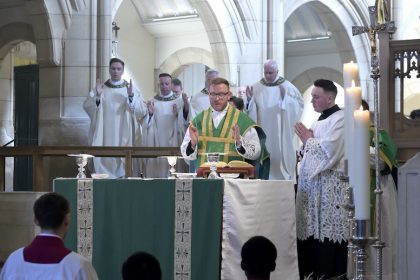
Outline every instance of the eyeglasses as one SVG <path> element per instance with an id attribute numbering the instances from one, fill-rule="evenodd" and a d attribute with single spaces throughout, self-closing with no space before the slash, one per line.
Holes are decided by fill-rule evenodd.
<path id="1" fill-rule="evenodd" d="M 228 92 L 221 92 L 217 93 L 213 92 L 210 92 L 209 95 L 214 98 L 222 98 L 228 95 L 230 93 Z"/>

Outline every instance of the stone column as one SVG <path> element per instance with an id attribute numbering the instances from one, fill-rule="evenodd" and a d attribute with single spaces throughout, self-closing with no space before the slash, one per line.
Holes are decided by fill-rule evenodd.
<path id="1" fill-rule="evenodd" d="M 284 27 L 285 23 L 284 12 L 284 0 L 269 0 L 273 2 L 273 15 L 272 22 L 267 23 L 272 25 L 273 34 L 273 38 L 272 42 L 269 42 L 271 45 L 273 53 L 272 52 L 272 57 L 267 57 L 268 59 L 271 58 L 275 59 L 278 63 L 279 70 L 279 74 L 284 77 L 284 67 L 285 63 L 284 48 L 285 48 L 284 41 Z"/>
<path id="2" fill-rule="evenodd" d="M 83 103 L 90 91 L 94 86 L 97 78 L 104 80 L 109 77 L 108 68 L 108 63 L 111 56 L 111 0 L 101 1 L 93 0 L 88 2 L 83 8 L 77 11 L 72 10 L 71 21 L 61 40 L 62 44 L 60 65 L 40 64 L 40 77 L 39 143 L 43 146 L 58 145 L 63 146 L 88 145 L 88 130 L 91 122 L 83 108 Z M 77 174 L 76 166 L 72 159 L 50 158 L 44 160 L 44 170 L 49 173 L 44 181 L 49 182 L 57 176 L 73 176 Z M 44 186 L 45 190 L 52 186 Z M 57 21 L 63 20 L 57 17 Z M 57 23 L 51 22 L 52 26 Z"/>
<path id="3" fill-rule="evenodd" d="M 14 103 L 13 98 L 14 94 L 13 77 L 13 50 L 0 62 L 0 145 L 3 146 L 4 145 L 14 138 L 14 130 L 13 119 Z M 13 158 L 6 158 L 5 166 L 5 191 L 13 191 Z M 8 145 L 13 147 L 13 144 Z"/>
<path id="4" fill-rule="evenodd" d="M 108 65 L 111 57 L 112 43 L 112 22 L 111 5 L 111 1 L 98 1 L 97 4 L 97 47 L 98 45 L 97 52 L 97 71 L 99 76 L 102 80 L 106 80 L 109 76 Z"/>

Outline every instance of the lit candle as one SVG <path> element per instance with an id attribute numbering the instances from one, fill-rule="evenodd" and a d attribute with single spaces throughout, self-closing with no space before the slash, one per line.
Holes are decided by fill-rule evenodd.
<path id="1" fill-rule="evenodd" d="M 344 106 L 345 116 L 345 158 L 349 161 L 352 154 L 353 145 L 352 142 L 354 138 L 354 132 L 353 134 L 354 127 L 354 123 L 353 112 L 358 109 L 361 105 L 361 88 L 355 86 L 355 82 L 351 80 L 351 87 L 345 88 L 345 102 Z M 351 168 L 349 165 L 349 175 Z"/>
<path id="2" fill-rule="evenodd" d="M 369 143 L 370 135 L 369 133 L 370 117 L 369 111 L 355 110 L 354 113 L 354 154 L 351 160 L 355 163 L 353 166 L 354 170 L 353 170 L 356 175 L 353 179 L 353 186 L 355 210 L 355 219 L 360 220 L 370 220 L 370 190 L 369 159 Z"/>
<path id="3" fill-rule="evenodd" d="M 351 86 L 352 79 L 354 82 L 355 80 L 355 85 L 358 85 L 358 65 L 352 61 L 351 62 L 343 64 L 343 87 L 344 89 Z"/>

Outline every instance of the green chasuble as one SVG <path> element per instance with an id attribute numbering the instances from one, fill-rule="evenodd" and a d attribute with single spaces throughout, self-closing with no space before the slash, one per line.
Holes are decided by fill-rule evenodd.
<path id="1" fill-rule="evenodd" d="M 197 156 L 198 167 L 206 161 L 205 153 L 216 152 L 223 153 L 221 160 L 222 161 L 227 163 L 233 160 L 245 160 L 236 150 L 235 139 L 232 138 L 232 127 L 234 124 L 238 124 L 241 136 L 254 126 L 258 134 L 260 140 L 261 150 L 261 154 L 259 159 L 255 161 L 246 160 L 247 161 L 256 167 L 256 178 L 268 179 L 269 171 L 269 154 L 265 146 L 265 142 L 266 136 L 262 129 L 256 125 L 254 121 L 241 111 L 228 105 L 227 113 L 216 128 L 214 127 L 212 115 L 212 108 L 203 111 L 196 116 L 193 120 L 193 125 L 197 128 L 199 137 Z"/>
<path id="2" fill-rule="evenodd" d="M 379 150 L 379 157 L 385 162 L 386 166 L 385 170 L 380 170 L 382 175 L 388 168 L 388 172 L 385 174 L 391 173 L 392 169 L 398 167 L 396 159 L 397 151 L 397 146 L 395 142 L 385 130 L 378 130 Z M 376 173 L 375 169 L 371 169 L 370 172 L 371 207 L 371 215 L 372 233 L 376 232 L 375 231 L 375 227 L 376 223 L 375 219 L 376 215 L 376 196 L 375 192 L 376 186 Z M 375 127 L 371 126 L 370 131 L 370 146 L 375 147 L 374 138 L 374 128 Z"/>

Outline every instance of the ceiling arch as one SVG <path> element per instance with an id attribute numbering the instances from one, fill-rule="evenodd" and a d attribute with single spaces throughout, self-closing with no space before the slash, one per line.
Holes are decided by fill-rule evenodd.
<path id="1" fill-rule="evenodd" d="M 211 68 L 214 68 L 214 63 L 212 58 L 212 54 L 208 51 L 203 49 L 197 48 L 185 48 L 178 51 L 169 56 L 161 65 L 159 68 L 159 73 L 170 73 L 175 77 L 179 75 L 188 65 L 196 63 L 200 63 L 205 65 Z"/>

